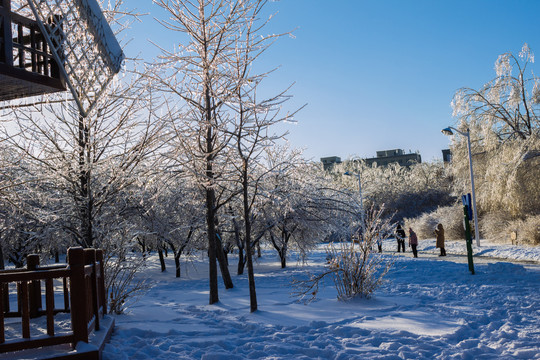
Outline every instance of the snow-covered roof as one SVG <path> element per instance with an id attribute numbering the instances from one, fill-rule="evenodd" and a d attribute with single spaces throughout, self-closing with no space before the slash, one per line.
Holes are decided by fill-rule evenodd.
<path id="1" fill-rule="evenodd" d="M 96 0 L 75 0 L 80 16 L 86 19 L 89 31 L 91 31 L 97 40 L 99 47 L 106 59 L 108 64 L 113 69 L 114 73 L 118 73 L 124 59 L 124 54 L 113 32 L 105 18 L 99 5 Z"/>

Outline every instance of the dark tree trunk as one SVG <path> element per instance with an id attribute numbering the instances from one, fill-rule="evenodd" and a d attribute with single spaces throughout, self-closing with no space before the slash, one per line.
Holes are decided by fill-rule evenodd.
<path id="1" fill-rule="evenodd" d="M 143 256 L 145 256 L 147 251 L 146 244 L 145 240 L 143 239 L 138 238 L 138 240 L 137 240 L 141 248 L 141 253 L 142 251 Z"/>
<path id="2" fill-rule="evenodd" d="M 174 254 L 175 266 L 175 270 L 176 268 L 175 274 L 176 278 L 180 278 L 181 277 L 181 273 L 180 260 L 181 253 L 180 251 L 176 254 Z"/>
<path id="3" fill-rule="evenodd" d="M 228 259 L 228 255 L 229 251 L 225 247 L 222 240 L 221 236 L 218 231 L 216 234 L 217 244 L 218 251 L 220 248 L 223 253 L 223 259 L 224 263 L 228 268 L 229 263 Z M 218 256 L 218 261 L 222 261 L 221 260 Z"/>
<path id="4" fill-rule="evenodd" d="M 243 249 L 239 249 L 239 254 L 237 268 L 237 275 L 242 275 L 244 271 L 245 264 L 244 255 L 244 251 Z"/>
<path id="5" fill-rule="evenodd" d="M 240 235 L 239 228 L 238 230 L 238 225 L 235 220 L 233 220 L 235 237 L 239 254 L 238 256 L 237 275 L 242 275 L 244 271 L 245 260 L 244 259 L 244 242 Z"/>
<path id="6" fill-rule="evenodd" d="M 279 254 L 281 262 L 281 268 L 286 268 L 286 249 L 283 249 L 283 250 L 279 252 Z"/>
<path id="7" fill-rule="evenodd" d="M 216 250 L 217 260 L 218 260 L 223 281 L 226 289 L 230 289 L 234 287 L 233 284 L 228 267 L 228 262 L 218 233 L 216 232 L 215 236 L 216 246 Z"/>
<path id="8" fill-rule="evenodd" d="M 285 235 L 283 229 L 282 231 L 282 239 L 280 245 L 276 242 L 274 234 L 270 231 L 270 235 L 271 241 L 274 247 L 277 251 L 281 261 L 281 268 L 286 268 L 286 263 L 287 247 L 288 237 Z"/>
<path id="9" fill-rule="evenodd" d="M 244 158 L 243 165 L 243 177 L 242 181 L 243 191 L 244 220 L 245 224 L 245 241 L 247 262 L 248 274 L 249 287 L 250 299 L 250 311 L 255 312 L 258 308 L 255 283 L 254 276 L 254 271 L 252 258 L 251 237 L 251 220 L 249 203 L 248 192 L 248 168 L 247 159 Z"/>
<path id="10" fill-rule="evenodd" d="M 165 272 L 166 270 L 166 265 L 164 259 L 163 253 L 163 249 L 160 247 L 159 249 L 158 247 L 158 252 L 161 268 L 161 272 Z"/>
<path id="11" fill-rule="evenodd" d="M 219 302 L 218 289 L 217 266 L 216 246 L 214 216 L 214 212 L 215 194 L 213 188 L 206 188 L 206 215 L 208 243 L 209 269 L 209 280 L 210 294 L 209 304 L 213 304 Z M 209 162 L 207 166 L 211 171 L 211 162 Z"/>

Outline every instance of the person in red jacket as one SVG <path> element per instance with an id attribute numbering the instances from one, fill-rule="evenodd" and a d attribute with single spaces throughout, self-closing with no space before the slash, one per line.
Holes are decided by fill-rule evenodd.
<path id="1" fill-rule="evenodd" d="M 416 233 L 411 229 L 413 228 L 409 228 L 409 246 L 410 248 L 411 246 L 414 257 L 415 258 L 417 258 L 417 251 L 418 239 Z"/>

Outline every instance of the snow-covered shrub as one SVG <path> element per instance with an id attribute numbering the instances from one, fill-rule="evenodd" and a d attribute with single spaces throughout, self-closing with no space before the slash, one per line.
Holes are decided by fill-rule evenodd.
<path id="1" fill-rule="evenodd" d="M 426 213 L 414 219 L 405 219 L 405 229 L 411 228 L 415 231 L 419 239 L 426 239 L 434 237 L 433 232 L 439 222 L 433 215 L 432 213 Z"/>
<path id="2" fill-rule="evenodd" d="M 498 213 L 488 214 L 482 218 L 480 226 L 483 237 L 492 241 L 499 243 L 509 243 L 517 245 L 519 244 L 540 245 L 540 215 L 526 217 L 525 219 L 521 219 L 509 220 L 505 213 L 500 212 Z"/>
<path id="3" fill-rule="evenodd" d="M 453 206 L 440 207 L 435 211 L 431 213 L 426 213 L 417 218 L 411 219 L 405 219 L 405 228 L 411 227 L 416 232 L 419 239 L 427 239 L 435 237 L 434 231 L 438 223 L 443 224 L 446 239 L 464 239 L 463 218 L 463 207 L 460 203 Z M 471 220 L 471 227 L 474 228 L 473 222 Z"/>
<path id="4" fill-rule="evenodd" d="M 105 268 L 107 293 L 109 294 L 108 305 L 108 313 L 122 314 L 126 309 L 130 301 L 135 301 L 139 295 L 148 289 L 148 285 L 144 279 L 137 279 L 136 275 L 144 270 L 145 262 L 145 258 L 132 253 L 123 258 L 116 256 L 111 256 L 106 259 Z"/>
<path id="5" fill-rule="evenodd" d="M 391 263 L 387 261 L 381 254 L 372 251 L 377 245 L 369 239 L 361 240 L 357 243 L 353 241 L 348 243 L 330 244 L 328 250 L 328 256 L 329 262 L 328 267 L 332 273 L 335 287 L 337 291 L 337 296 L 339 300 L 347 300 L 358 297 L 363 298 L 370 298 L 375 290 L 382 284 L 384 277 L 391 267 Z"/>
<path id="6" fill-rule="evenodd" d="M 310 296 L 311 301 L 317 296 L 320 282 L 327 277 L 332 277 L 337 293 L 337 299 L 344 301 L 356 298 L 370 298 L 375 290 L 383 283 L 385 276 L 394 262 L 387 257 L 377 252 L 377 240 L 383 241 L 393 231 L 389 219 L 384 220 L 382 216 L 384 209 L 376 210 L 372 207 L 366 214 L 366 225 L 364 231 L 364 235 L 349 242 L 336 243 L 329 243 L 327 250 L 327 267 L 323 273 L 311 276 L 307 281 L 295 281 L 294 285 L 299 289 L 293 294 L 300 297 Z"/>
<path id="7" fill-rule="evenodd" d="M 128 231 L 123 231 L 120 229 L 115 235 L 111 234 L 110 241 L 106 241 L 102 245 L 104 252 L 105 284 L 107 293 L 109 297 L 108 302 L 108 313 L 122 314 L 130 303 L 136 300 L 138 295 L 140 295 L 147 290 L 149 285 L 144 277 L 140 275 L 143 271 L 146 265 L 146 258 L 141 254 L 133 252 L 130 243 L 131 238 Z"/>
<path id="8" fill-rule="evenodd" d="M 507 215 L 503 212 L 494 212 L 485 214 L 479 221 L 480 230 L 482 237 L 498 243 L 505 243 L 510 242 L 512 231 L 517 233 L 517 229 L 522 226 L 520 226 L 519 221 L 509 221 Z"/>
<path id="9" fill-rule="evenodd" d="M 524 221 L 520 221 L 520 226 L 516 227 L 517 231 L 517 243 L 521 244 L 540 245 L 540 215 L 533 216 L 527 217 Z"/>

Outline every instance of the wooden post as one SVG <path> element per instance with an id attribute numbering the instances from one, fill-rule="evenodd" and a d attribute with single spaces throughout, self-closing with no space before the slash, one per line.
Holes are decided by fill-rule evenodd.
<path id="1" fill-rule="evenodd" d="M 22 46 L 24 45 L 23 36 L 23 28 L 22 24 L 18 23 L 17 26 L 17 44 L 19 45 L 18 52 L 19 62 L 18 67 L 22 69 L 25 69 L 25 53 Z"/>
<path id="2" fill-rule="evenodd" d="M 64 51 L 63 47 L 64 39 L 60 37 L 63 33 L 63 28 L 62 17 L 59 15 L 55 15 L 48 19 L 49 25 L 53 34 L 53 39 L 54 45 L 57 49 L 51 48 L 51 53 L 57 50 L 61 58 L 61 62 L 59 65 L 53 58 L 51 62 L 51 69 L 50 76 L 57 79 L 62 79 L 61 75 L 60 68 L 64 66 Z M 60 38 L 60 41 L 57 43 L 54 38 Z"/>
<path id="3" fill-rule="evenodd" d="M 92 314 L 94 317 L 94 330 L 99 330 L 100 326 L 99 318 L 98 295 L 98 289 L 96 271 L 97 271 L 96 260 L 96 249 L 85 249 L 85 263 L 88 265 L 92 265 L 92 274 L 90 280 L 91 302 L 91 306 Z"/>
<path id="4" fill-rule="evenodd" d="M 70 310 L 69 297 L 69 291 L 67 279 L 65 276 L 62 280 L 63 285 L 64 303 L 64 309 L 65 311 L 69 311 Z"/>
<path id="5" fill-rule="evenodd" d="M 22 328 L 22 332 L 23 338 L 28 339 L 30 338 L 30 323 L 29 318 L 30 320 L 29 308 L 28 287 L 28 283 L 29 282 L 25 281 L 20 282 L 21 294 L 21 310 Z"/>
<path id="6" fill-rule="evenodd" d="M 32 72 L 37 72 L 37 60 L 38 62 L 37 53 L 36 32 L 37 26 L 33 26 L 31 27 L 30 28 L 30 48 L 32 49 L 31 54 L 31 66 Z"/>
<path id="7" fill-rule="evenodd" d="M 12 51 L 13 47 L 13 41 L 11 23 L 11 5 L 10 0 L 1 0 L 1 9 L 4 20 L 1 29 L 4 42 L 4 46 L 0 55 L 0 61 L 3 62 L 9 66 L 13 66 L 13 55 Z"/>
<path id="8" fill-rule="evenodd" d="M 102 309 L 102 317 L 107 313 L 107 297 L 105 285 L 104 261 L 104 255 L 102 249 L 98 249 L 96 252 L 96 261 L 100 263 L 98 264 L 100 276 L 98 280 L 99 294 L 99 302 Z"/>
<path id="9" fill-rule="evenodd" d="M 4 292 L 5 286 L 4 288 L 4 283 L 0 283 L 0 343 L 4 343 L 5 342 L 4 323 Z M 9 297 L 8 300 L 9 302 Z"/>
<path id="10" fill-rule="evenodd" d="M 29 290 L 29 302 L 30 318 L 35 318 L 39 316 L 39 312 L 42 308 L 41 289 L 41 282 L 38 280 L 34 280 L 30 283 Z M 39 255 L 35 254 L 27 255 L 27 271 L 36 271 L 39 265 L 40 260 Z"/>
<path id="11" fill-rule="evenodd" d="M 45 291 L 46 299 L 46 306 L 47 328 L 47 335 L 54 336 L 54 294 L 53 279 L 49 277 L 46 281 L 46 293 Z"/>
<path id="12" fill-rule="evenodd" d="M 9 283 L 4 283 L 3 285 L 2 283 L 3 291 L 3 296 L 4 308 L 4 312 L 8 312 L 10 311 L 9 296 Z"/>
<path id="13" fill-rule="evenodd" d="M 68 248 L 68 261 L 71 273 L 70 282 L 71 315 L 73 333 L 74 335 L 74 342 L 71 346 L 75 347 L 78 341 L 88 342 L 87 311 L 87 293 L 84 272 L 84 251 L 82 247 Z"/>

